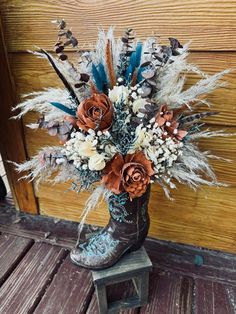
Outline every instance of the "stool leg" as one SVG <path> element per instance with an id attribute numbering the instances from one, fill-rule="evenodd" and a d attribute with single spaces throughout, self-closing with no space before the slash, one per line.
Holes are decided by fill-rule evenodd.
<path id="1" fill-rule="evenodd" d="M 97 298 L 99 309 L 99 313 L 102 314 L 107 314 L 108 312 L 107 295 L 106 290 L 106 286 L 103 285 L 101 286 L 96 285 L 95 288 Z"/>
<path id="2" fill-rule="evenodd" d="M 149 284 L 149 272 L 144 272 L 137 277 L 133 278 L 133 282 L 136 289 L 138 295 L 140 299 L 140 302 L 141 306 L 146 304 L 148 300 Z"/>

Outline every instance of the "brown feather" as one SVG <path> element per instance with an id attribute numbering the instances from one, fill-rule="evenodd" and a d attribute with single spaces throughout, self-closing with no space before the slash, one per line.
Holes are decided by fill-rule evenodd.
<path id="1" fill-rule="evenodd" d="M 110 83 L 111 87 L 114 87 L 116 84 L 116 78 L 114 69 L 113 64 L 111 48 L 111 43 L 109 39 L 108 39 L 106 47 L 106 62 L 108 73 Z"/>
<path id="2" fill-rule="evenodd" d="M 133 75 L 132 74 L 131 86 L 135 86 L 137 80 L 138 72 L 138 68 L 135 68 Z"/>

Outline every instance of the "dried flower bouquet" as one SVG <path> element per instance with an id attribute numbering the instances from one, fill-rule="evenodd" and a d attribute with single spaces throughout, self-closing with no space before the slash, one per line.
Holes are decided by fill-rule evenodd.
<path id="1" fill-rule="evenodd" d="M 51 136 L 58 136 L 60 143 L 55 147 L 45 147 L 31 160 L 17 166 L 18 171 L 28 171 L 27 179 L 49 180 L 52 173 L 56 173 L 54 182 L 72 181 L 72 189 L 77 191 L 94 189 L 86 205 L 83 222 L 88 211 L 95 206 L 101 196 L 105 196 L 108 201 L 111 218 L 107 227 L 84 243 L 78 245 L 71 255 L 72 260 L 79 265 L 94 269 L 104 268 L 112 265 L 128 250 L 133 250 L 139 248 L 148 233 L 149 222 L 147 207 L 151 183 L 159 183 L 170 198 L 170 189 L 176 188 L 175 181 L 183 183 L 195 189 L 202 184 L 214 186 L 219 185 L 207 158 L 215 157 L 207 151 L 202 152 L 198 149 L 197 142 L 201 137 L 226 136 L 222 131 L 212 131 L 203 128 L 204 124 L 200 120 L 217 113 L 212 111 L 195 112 L 197 105 L 210 105 L 203 96 L 224 84 L 219 81 L 228 70 L 211 76 L 204 73 L 196 66 L 187 62 L 188 44 L 182 46 L 175 38 L 169 38 L 170 46 L 164 46 L 155 38 L 151 37 L 142 42 L 136 39 L 132 29 L 128 29 L 120 39 L 115 40 L 112 27 L 107 33 L 100 30 L 95 51 L 80 53 L 77 65 L 70 62 L 65 51 L 67 46 L 77 47 L 78 42 L 63 20 L 56 21 L 59 29 L 58 39 L 55 45 L 56 58 L 43 49 L 33 54 L 47 59 L 64 85 L 64 88 L 50 88 L 41 92 L 31 93 L 23 103 L 19 104 L 16 108 L 22 111 L 17 115 L 18 119 L 31 110 L 38 111 L 41 115 L 37 123 L 28 127 L 46 129 Z M 200 75 L 201 79 L 194 85 L 184 90 L 185 75 L 190 72 Z M 96 181 L 101 183 L 100 187 L 93 188 Z"/>

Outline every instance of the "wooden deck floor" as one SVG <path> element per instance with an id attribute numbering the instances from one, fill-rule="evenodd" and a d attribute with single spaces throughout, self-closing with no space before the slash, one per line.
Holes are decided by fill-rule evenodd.
<path id="1" fill-rule="evenodd" d="M 0 314 L 24 314 L 28 313 L 45 314 L 62 314 L 85 313 L 94 314 L 98 313 L 98 309 L 90 272 L 74 265 L 70 262 L 68 252 L 75 242 L 77 224 L 67 222 L 20 214 L 16 212 L 11 204 L 1 204 L 0 205 Z M 140 309 L 134 309 L 120 313 L 163 314 L 187 313 L 196 314 L 230 314 L 236 313 L 236 257 L 233 255 L 149 239 L 144 243 L 148 253 L 154 265 L 154 269 L 150 277 L 150 296 L 148 305 Z M 131 282 L 125 284 L 107 288 L 110 300 L 118 299 L 133 293 Z"/>

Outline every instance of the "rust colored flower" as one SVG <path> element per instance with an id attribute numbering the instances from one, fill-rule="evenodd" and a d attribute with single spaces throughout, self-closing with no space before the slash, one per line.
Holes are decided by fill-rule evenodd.
<path id="1" fill-rule="evenodd" d="M 120 154 L 116 154 L 110 162 L 108 162 L 104 170 L 104 175 L 102 179 L 102 183 L 110 190 L 114 193 L 118 194 L 124 191 L 128 192 L 131 199 L 133 198 L 142 196 L 145 192 L 150 181 L 150 177 L 154 174 L 151 161 L 148 160 L 142 152 L 138 152 L 133 154 L 129 154 L 124 157 Z"/>
<path id="2" fill-rule="evenodd" d="M 181 108 L 173 110 L 169 110 L 167 106 L 168 105 L 162 105 L 159 110 L 156 116 L 156 121 L 158 125 L 158 126 L 162 128 L 164 132 L 163 134 L 163 138 L 166 138 L 170 136 L 178 140 L 182 140 L 186 135 L 188 131 L 178 129 L 179 124 L 175 119 L 186 107 L 187 106 L 182 106 Z"/>
<path id="3" fill-rule="evenodd" d="M 99 130 L 101 131 L 108 130 L 112 124 L 113 110 L 112 104 L 109 98 L 104 94 L 100 94 L 94 93 L 91 97 L 81 102 L 77 109 L 77 119 L 73 121 L 77 126 L 87 132 L 89 129 Z"/>
<path id="4" fill-rule="evenodd" d="M 168 110 L 168 109 L 167 105 L 162 105 L 159 110 L 156 116 L 156 121 L 159 127 L 163 126 L 165 123 L 171 121 L 173 118 L 173 110 Z"/>
<path id="5" fill-rule="evenodd" d="M 178 129 L 179 123 L 177 121 L 173 120 L 168 124 L 164 126 L 164 130 L 166 134 L 166 135 L 163 136 L 166 137 L 171 136 L 171 137 L 176 139 L 180 141 L 186 136 L 188 132 L 187 131 Z"/>

